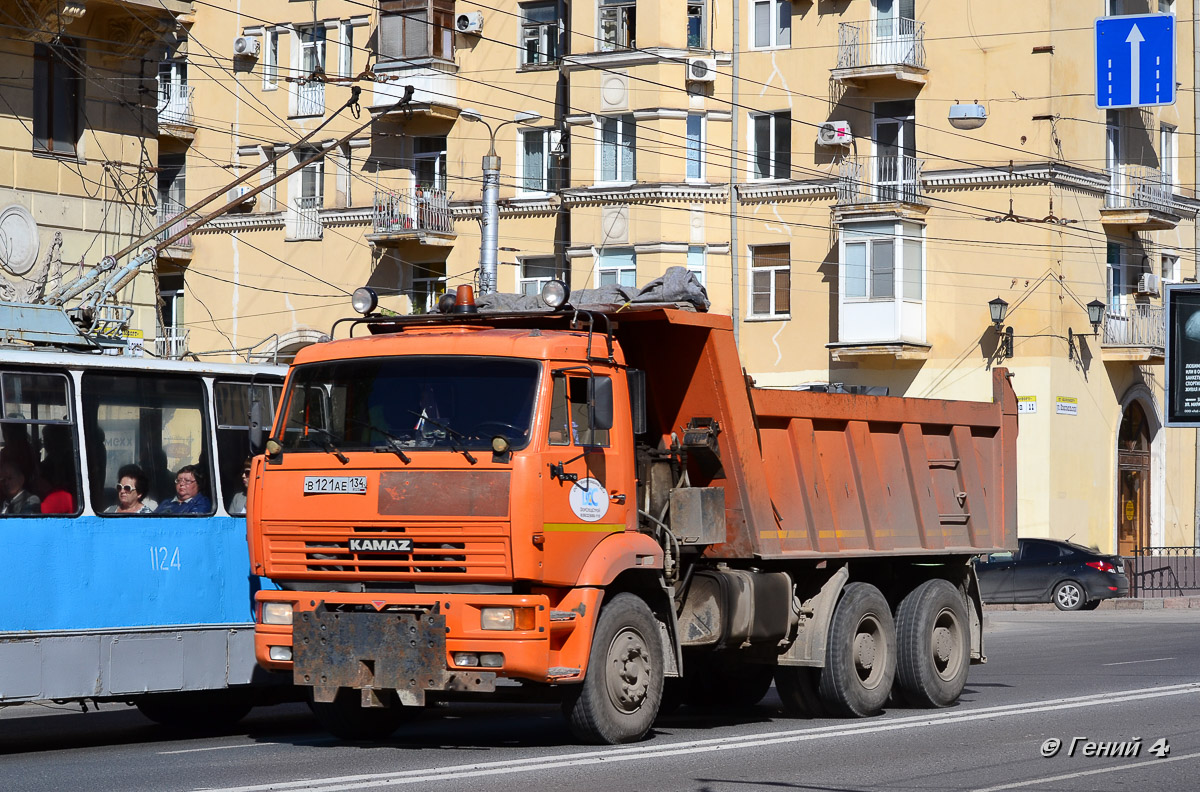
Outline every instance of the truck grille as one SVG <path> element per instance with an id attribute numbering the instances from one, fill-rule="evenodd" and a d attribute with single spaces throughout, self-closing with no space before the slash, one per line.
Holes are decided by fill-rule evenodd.
<path id="1" fill-rule="evenodd" d="M 433 526 L 375 527 L 356 527 L 335 531 L 326 526 L 317 527 L 281 526 L 267 530 L 268 575 L 284 577 L 295 574 L 376 580 L 447 577 L 481 579 L 511 579 L 509 540 L 505 525 L 485 525 L 455 526 L 437 525 Z M 357 551 L 351 549 L 351 539 L 386 540 L 374 543 L 375 547 L 407 547 L 404 551 L 377 550 Z"/>

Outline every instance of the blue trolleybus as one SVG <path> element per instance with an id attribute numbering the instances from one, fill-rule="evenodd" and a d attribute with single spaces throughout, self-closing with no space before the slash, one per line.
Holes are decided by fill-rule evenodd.
<path id="1" fill-rule="evenodd" d="M 246 539 L 243 470 L 248 467 L 251 403 L 257 400 L 267 421 L 273 415 L 285 371 L 281 366 L 174 362 L 91 354 L 17 350 L 0 350 L 0 552 L 6 561 L 0 588 L 0 706 L 31 701 L 121 701 L 135 703 L 144 714 L 161 723 L 190 726 L 236 721 L 274 688 L 256 684 L 252 604 L 260 580 L 250 574 Z"/>

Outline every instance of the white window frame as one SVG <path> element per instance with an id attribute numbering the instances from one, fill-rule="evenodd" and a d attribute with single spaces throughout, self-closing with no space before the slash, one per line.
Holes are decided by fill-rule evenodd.
<path id="1" fill-rule="evenodd" d="M 637 257 L 634 248 L 627 246 L 616 246 L 608 248 L 601 248 L 596 251 L 596 265 L 595 288 L 601 288 L 606 274 L 616 272 L 615 283 L 630 288 L 636 288 L 637 280 Z M 604 259 L 606 255 L 616 256 L 628 253 L 632 263 L 615 266 L 606 265 Z M 622 283 L 623 280 L 629 280 L 633 283 Z"/>
<path id="2" fill-rule="evenodd" d="M 262 47 L 263 91 L 273 91 L 279 88 L 279 70 L 280 28 L 265 28 L 263 34 Z"/>
<path id="3" fill-rule="evenodd" d="M 1163 122 L 1160 126 L 1160 169 L 1163 175 L 1164 184 L 1171 189 L 1178 185 L 1178 175 L 1177 171 L 1178 157 L 1178 145 L 1177 126 Z"/>
<path id="4" fill-rule="evenodd" d="M 792 33 L 791 17 L 792 7 L 792 0 L 750 0 L 748 26 L 748 49 L 755 50 L 784 49 L 791 47 Z M 770 21 L 769 32 L 766 44 L 757 44 L 756 39 L 756 20 L 758 11 L 761 6 L 766 6 Z M 786 29 L 778 23 L 785 17 L 787 21 Z"/>
<path id="5" fill-rule="evenodd" d="M 524 196 L 536 196 L 547 195 L 553 192 L 551 180 L 552 170 L 550 165 L 552 144 L 551 137 L 551 130 L 547 128 L 528 128 L 519 130 L 517 138 L 517 160 L 518 164 L 517 183 L 517 194 Z M 540 175 L 541 181 L 541 187 L 531 187 L 526 179 L 525 158 L 525 149 L 527 140 L 540 137 L 542 142 Z"/>
<path id="6" fill-rule="evenodd" d="M 685 123 L 685 135 L 686 139 L 685 154 L 685 180 L 689 182 L 704 182 L 706 178 L 706 166 L 707 119 L 704 113 L 689 113 Z M 694 121 L 697 129 L 697 136 L 694 138 L 691 129 Z M 691 175 L 693 163 L 697 165 L 697 175 Z M 693 138 L 695 142 L 695 151 L 693 154 Z"/>
<path id="7" fill-rule="evenodd" d="M 256 208 L 262 212 L 277 212 L 281 210 L 277 197 L 278 193 L 279 183 L 275 183 L 259 194 L 259 199 L 256 203 Z M 264 169 L 260 176 L 260 185 L 269 182 L 277 176 L 279 163 L 277 162 Z M 260 163 L 266 163 L 273 159 L 276 153 L 274 144 L 264 144 L 260 149 Z"/>
<path id="8" fill-rule="evenodd" d="M 427 304 L 421 307 L 420 313 L 432 313 L 436 311 L 438 299 L 448 290 L 448 278 L 445 272 L 445 263 L 424 264 L 418 263 L 412 263 L 412 274 L 409 292 L 410 310 L 414 313 L 418 313 L 417 296 L 417 285 L 421 284 L 427 300 Z M 425 273 L 434 272 L 439 264 L 442 269 L 442 275 L 417 275 L 418 271 Z"/>
<path id="9" fill-rule="evenodd" d="M 552 279 L 567 281 L 566 274 L 560 267 L 554 256 L 540 256 L 518 257 L 518 284 L 517 293 L 525 295 L 540 295 L 543 287 Z M 554 272 L 548 276 L 539 275 L 531 276 L 526 274 L 526 265 L 549 266 Z"/>
<path id="10" fill-rule="evenodd" d="M 555 6 L 554 0 L 539 0 L 539 2 L 520 3 L 520 40 L 518 44 L 519 68 L 550 66 L 558 62 L 559 58 L 557 53 L 560 33 L 559 23 L 553 22 L 532 22 L 526 16 L 526 11 L 532 7 Z M 529 60 L 528 45 L 530 41 L 537 41 L 537 59 Z"/>
<path id="11" fill-rule="evenodd" d="M 753 245 L 748 248 L 749 277 L 747 279 L 747 320 L 787 320 L 791 318 L 791 247 L 789 243 L 773 243 L 775 244 Z M 754 311 L 755 283 L 755 275 L 760 273 L 770 273 L 769 309 L 764 314 Z M 787 264 L 773 264 L 755 265 L 756 251 L 761 249 L 787 247 L 789 259 Z M 782 313 L 777 310 L 777 298 L 778 294 L 776 273 L 786 272 L 788 276 L 788 310 Z"/>
<path id="12" fill-rule="evenodd" d="M 688 0 L 685 4 L 685 36 L 689 49 L 704 49 L 707 43 L 708 37 L 707 23 L 708 21 L 708 0 Z M 698 44 L 692 45 L 690 38 L 690 23 L 691 19 L 690 10 L 691 6 L 698 6 L 700 10 L 699 21 L 700 19 L 700 38 Z"/>
<path id="13" fill-rule="evenodd" d="M 631 184 L 636 181 L 636 162 L 637 122 L 631 113 L 611 116 L 598 116 L 595 127 L 596 142 L 595 183 L 602 185 L 616 185 Z M 611 121 L 616 123 L 616 139 L 613 144 L 614 168 L 614 178 L 605 178 L 604 167 L 604 151 L 606 147 L 604 140 L 605 124 Z M 621 151 L 623 146 L 628 146 L 630 153 L 630 173 L 625 173 L 622 167 Z"/>
<path id="14" fill-rule="evenodd" d="M 747 174 L 750 181 L 786 180 L 791 178 L 792 166 L 792 141 L 791 114 L 790 109 L 765 113 L 753 113 L 749 115 L 748 127 L 751 143 Z M 755 120 L 768 116 L 771 120 L 769 131 L 770 141 L 770 173 L 766 175 L 757 175 L 758 141 L 755 129 Z M 780 118 L 783 114 L 787 116 L 788 146 L 787 174 L 780 176 L 777 171 L 778 147 L 779 149 L 778 133 L 780 125 Z"/>
<path id="15" fill-rule="evenodd" d="M 351 78 L 355 76 L 353 68 L 354 57 L 353 30 L 356 25 L 352 20 L 342 20 L 339 24 L 339 67 L 338 72 L 340 77 Z"/>
<path id="16" fill-rule="evenodd" d="M 706 286 L 707 258 L 707 249 L 705 245 L 689 245 L 688 250 L 687 267 L 688 271 L 696 275 L 697 279 L 702 286 Z"/>
<path id="17" fill-rule="evenodd" d="M 636 49 L 637 0 L 597 0 L 597 28 L 596 39 L 600 46 L 601 51 L 618 51 Z M 616 25 L 614 41 L 608 41 L 604 35 L 604 12 L 606 8 L 615 9 Z M 627 10 L 622 9 L 633 9 L 633 30 L 628 29 L 630 18 Z"/>
<path id="18" fill-rule="evenodd" d="M 443 135 L 427 135 L 411 137 L 412 157 L 412 187 L 422 186 L 428 189 L 446 191 L 447 175 L 446 167 L 448 138 Z M 443 142 L 441 150 L 417 151 L 417 140 L 431 140 L 442 138 Z M 419 164 L 428 161 L 433 162 L 434 180 L 427 184 L 420 179 L 419 174 L 420 169 Z"/>
<path id="19" fill-rule="evenodd" d="M 1178 283 L 1182 281 L 1181 258 L 1178 252 L 1174 250 L 1163 250 L 1160 255 L 1160 276 L 1164 283 Z"/>

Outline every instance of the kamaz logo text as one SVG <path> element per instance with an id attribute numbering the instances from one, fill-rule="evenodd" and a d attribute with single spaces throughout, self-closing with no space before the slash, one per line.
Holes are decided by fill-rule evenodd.
<path id="1" fill-rule="evenodd" d="M 348 549 L 352 552 L 401 552 L 406 553 L 412 551 L 412 539 L 350 539 Z"/>

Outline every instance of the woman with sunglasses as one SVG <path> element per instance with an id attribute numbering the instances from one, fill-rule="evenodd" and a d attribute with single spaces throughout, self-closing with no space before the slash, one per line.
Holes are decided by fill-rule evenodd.
<path id="1" fill-rule="evenodd" d="M 252 462 L 252 457 L 247 457 L 244 462 L 241 474 L 241 485 L 242 489 L 234 495 L 230 502 L 228 511 L 232 515 L 240 516 L 246 514 L 247 502 L 247 493 Z"/>
<path id="2" fill-rule="evenodd" d="M 118 503 L 106 509 L 104 513 L 131 514 L 140 514 L 151 513 L 153 509 L 150 504 L 145 503 L 145 496 L 148 485 L 148 478 L 138 465 L 129 464 L 121 467 L 118 472 L 117 497 Z"/>

